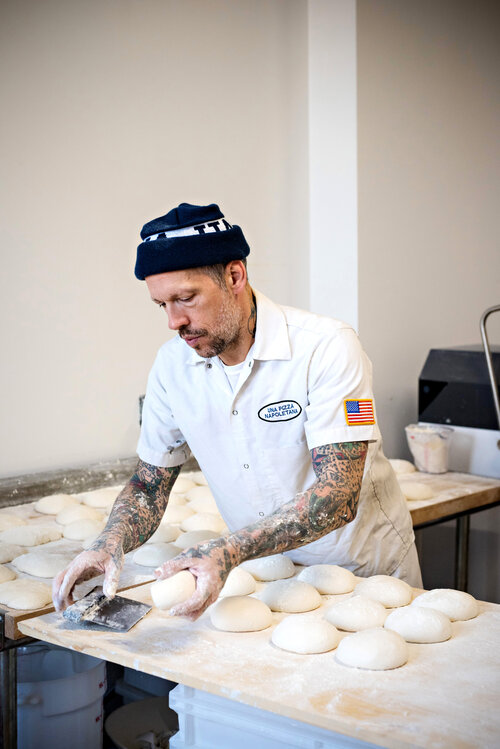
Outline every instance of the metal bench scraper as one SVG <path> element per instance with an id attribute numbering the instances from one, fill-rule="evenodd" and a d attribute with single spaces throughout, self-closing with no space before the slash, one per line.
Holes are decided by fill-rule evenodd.
<path id="1" fill-rule="evenodd" d="M 113 598 L 109 598 L 103 594 L 102 587 L 96 587 L 86 595 L 67 608 L 62 615 L 70 622 L 84 626 L 91 625 L 99 625 L 117 632 L 127 632 L 151 610 L 152 606 L 125 598 L 117 595 Z"/>

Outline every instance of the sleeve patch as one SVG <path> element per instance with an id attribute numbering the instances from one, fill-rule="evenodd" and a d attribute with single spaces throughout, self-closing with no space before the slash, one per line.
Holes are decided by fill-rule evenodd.
<path id="1" fill-rule="evenodd" d="M 347 425 L 351 426 L 358 425 L 371 425 L 376 423 L 374 415 L 373 403 L 373 399 L 359 399 L 361 400 L 346 399 L 344 402 L 344 409 Z"/>

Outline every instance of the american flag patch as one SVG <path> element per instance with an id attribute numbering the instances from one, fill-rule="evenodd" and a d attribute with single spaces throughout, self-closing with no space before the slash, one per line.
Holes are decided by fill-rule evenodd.
<path id="1" fill-rule="evenodd" d="M 375 424 L 375 420 L 372 399 L 364 399 L 356 400 L 346 399 L 344 402 L 344 407 L 347 425 L 366 425 Z"/>

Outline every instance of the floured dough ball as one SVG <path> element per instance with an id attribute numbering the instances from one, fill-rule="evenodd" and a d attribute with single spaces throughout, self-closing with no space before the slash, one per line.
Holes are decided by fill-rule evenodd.
<path id="1" fill-rule="evenodd" d="M 26 521 L 23 519 L 13 514 L 9 513 L 0 513 L 0 532 L 8 529 L 12 527 L 26 525 Z"/>
<path id="2" fill-rule="evenodd" d="M 61 525 L 67 525 L 73 522 L 77 521 L 90 519 L 97 520 L 103 520 L 103 514 L 96 509 L 83 505 L 78 505 L 65 508 L 56 514 L 56 522 Z"/>
<path id="3" fill-rule="evenodd" d="M 195 531 L 192 531 L 180 533 L 176 540 L 172 543 L 179 549 L 184 550 L 203 542 L 217 537 L 220 535 L 214 531 L 204 530 L 199 530 Z"/>
<path id="4" fill-rule="evenodd" d="M 107 487 L 105 488 L 99 489 L 84 493 L 80 495 L 82 503 L 87 506 L 95 508 L 107 508 L 111 507 L 121 491 L 121 487 Z"/>
<path id="5" fill-rule="evenodd" d="M 219 534 L 224 530 L 225 524 L 221 517 L 212 513 L 197 513 L 192 515 L 181 522 L 180 526 L 183 531 L 206 530 L 214 531 Z"/>
<path id="6" fill-rule="evenodd" d="M 311 585 L 305 582 L 296 579 L 292 580 L 277 580 L 268 583 L 264 589 L 259 593 L 259 598 L 267 604 L 272 611 L 277 611 L 289 613 L 299 613 L 309 611 L 319 607 L 322 602 L 321 597 L 317 590 Z"/>
<path id="7" fill-rule="evenodd" d="M 418 643 L 433 643 L 446 641 L 451 637 L 452 633 L 451 623 L 448 617 L 440 611 L 434 609 L 415 606 L 406 606 L 390 612 L 385 622 L 385 628 L 396 632 L 409 642 Z"/>
<path id="8" fill-rule="evenodd" d="M 220 599 L 210 610 L 210 618 L 213 626 L 218 630 L 230 632 L 249 632 L 258 631 L 268 628 L 272 623 L 272 614 L 270 608 L 261 600 L 248 596 L 231 596 Z"/>
<path id="9" fill-rule="evenodd" d="M 43 497 L 34 504 L 34 509 L 42 514 L 57 515 L 60 511 L 66 507 L 78 505 L 79 503 L 75 497 L 67 494 L 56 494 Z"/>
<path id="10" fill-rule="evenodd" d="M 233 596 L 237 595 L 241 596 L 248 595 L 256 591 L 256 583 L 254 577 L 249 572 L 239 567 L 237 567 L 231 570 L 220 593 L 220 597 Z"/>
<path id="11" fill-rule="evenodd" d="M 181 476 L 179 476 L 174 483 L 173 487 L 173 491 L 179 494 L 184 494 L 197 485 L 195 483 L 192 479 Z"/>
<path id="12" fill-rule="evenodd" d="M 356 577 L 352 572 L 336 565 L 321 564 L 306 567 L 300 572 L 297 578 L 312 585 L 317 589 L 320 594 L 342 594 L 352 592 L 356 584 Z"/>
<path id="13" fill-rule="evenodd" d="M 2 565 L 0 565 L 0 584 L 8 581 L 13 580 L 17 577 L 15 573 L 10 569 L 9 568 Z"/>
<path id="14" fill-rule="evenodd" d="M 157 529 L 149 539 L 145 543 L 169 543 L 175 541 L 179 535 L 180 531 L 179 531 L 178 527 L 164 523 L 160 523 Z"/>
<path id="15" fill-rule="evenodd" d="M 182 477 L 192 480 L 195 484 L 199 485 L 208 486 L 208 482 L 202 471 L 193 471 L 189 472 L 182 473 Z"/>
<path id="16" fill-rule="evenodd" d="M 36 551 L 23 554 L 15 558 L 11 563 L 20 571 L 32 575 L 36 577 L 49 578 L 53 577 L 68 566 L 74 557 L 72 553 L 46 551 Z"/>
<path id="17" fill-rule="evenodd" d="M 14 609 L 23 610 L 32 610 L 42 608 L 51 602 L 51 588 L 46 584 L 41 582 L 18 578 L 0 585 L 0 603 Z"/>
<path id="18" fill-rule="evenodd" d="M 412 501 L 419 501 L 431 499 L 434 495 L 433 491 L 425 484 L 421 482 L 407 481 L 399 481 L 400 487 L 406 499 Z"/>
<path id="19" fill-rule="evenodd" d="M 251 560 L 244 562 L 241 566 L 249 572 L 257 580 L 266 582 L 289 578 L 293 576 L 295 572 L 295 566 L 290 558 L 281 554 Z"/>
<path id="20" fill-rule="evenodd" d="M 35 546 L 44 544 L 61 538 L 61 532 L 54 527 L 50 526 L 35 525 L 29 526 L 25 525 L 10 528 L 0 533 L 0 541 L 7 543 L 17 544 L 23 546 Z"/>
<path id="21" fill-rule="evenodd" d="M 20 546 L 15 544 L 0 543 L 0 563 L 4 563 L 12 561 L 16 557 L 23 553 L 24 549 Z"/>
<path id="22" fill-rule="evenodd" d="M 187 502 L 186 498 L 182 494 L 172 491 L 169 496 L 168 501 L 168 506 L 181 506 L 186 504 Z"/>
<path id="23" fill-rule="evenodd" d="M 442 612 L 452 621 L 463 621 L 471 619 L 477 616 L 479 612 L 479 607 L 475 598 L 471 595 L 465 592 L 452 589 L 433 589 L 420 595 L 413 601 L 412 606 L 432 608 Z"/>
<path id="24" fill-rule="evenodd" d="M 158 580 L 152 584 L 150 590 L 152 599 L 155 606 L 160 609 L 169 609 L 183 602 L 192 596 L 196 588 L 196 581 L 194 576 L 187 570 L 183 570 L 170 577 L 163 580 Z"/>
<path id="25" fill-rule="evenodd" d="M 374 670 L 385 670 L 397 668 L 407 663 L 409 653 L 407 644 L 403 638 L 395 632 L 380 628 L 367 629 L 345 637 L 340 643 L 336 652 L 336 659 L 345 665 L 352 667 Z"/>
<path id="26" fill-rule="evenodd" d="M 383 626 L 388 613 L 384 606 L 379 602 L 362 595 L 357 595 L 346 599 L 328 608 L 325 614 L 325 619 L 340 629 L 353 632 L 376 627 Z"/>
<path id="27" fill-rule="evenodd" d="M 414 464 L 407 460 L 397 459 L 389 459 L 389 462 L 396 474 L 401 475 L 412 473 L 416 471 L 416 468 Z"/>
<path id="28" fill-rule="evenodd" d="M 339 644 L 340 634 L 334 626 L 323 619 L 314 618 L 306 614 L 299 614 L 292 616 L 288 616 L 279 623 L 274 630 L 271 639 L 274 645 L 284 650 L 301 654 L 321 653 L 333 650 Z"/>
<path id="29" fill-rule="evenodd" d="M 195 511 L 203 513 L 208 512 L 214 514 L 218 514 L 219 512 L 215 498 L 210 494 L 209 496 L 207 492 L 204 492 L 204 496 L 195 496 L 193 500 L 189 500 L 189 507 Z M 209 487 L 199 487 L 198 488 L 206 489 Z"/>
<path id="30" fill-rule="evenodd" d="M 354 593 L 356 595 L 362 594 L 381 603 L 387 608 L 393 608 L 406 605 L 410 603 L 412 599 L 412 588 L 405 581 L 386 575 L 376 575 L 365 579 L 358 583 L 355 588 Z"/>
<path id="31" fill-rule="evenodd" d="M 206 485 L 196 485 L 190 489 L 186 493 L 186 498 L 191 502 L 197 499 L 202 499 L 215 501 L 213 494 L 209 487 Z"/>
<path id="32" fill-rule="evenodd" d="M 145 544 L 137 549 L 133 556 L 133 562 L 142 566 L 157 567 L 173 558 L 179 554 L 179 549 L 170 543 L 160 543 L 151 543 Z"/>
<path id="33" fill-rule="evenodd" d="M 84 520 L 75 521 L 64 526 L 63 534 L 65 538 L 72 540 L 84 541 L 87 538 L 98 535 L 104 526 L 105 523 L 90 519 L 82 519 Z"/>
<path id="34" fill-rule="evenodd" d="M 189 508 L 187 504 L 185 505 L 168 505 L 163 517 L 162 521 L 168 524 L 180 524 L 184 520 L 194 514 L 193 510 Z"/>

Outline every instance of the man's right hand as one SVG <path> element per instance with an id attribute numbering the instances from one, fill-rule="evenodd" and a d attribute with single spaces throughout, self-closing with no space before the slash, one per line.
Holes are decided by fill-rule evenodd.
<path id="1" fill-rule="evenodd" d="M 79 554 L 66 569 L 59 573 L 54 579 L 52 589 L 53 602 L 57 611 L 62 611 L 74 602 L 73 595 L 74 586 L 104 573 L 103 592 L 105 596 L 112 597 L 116 594 L 120 574 L 123 564 L 123 552 L 120 548 L 112 553 L 103 548 L 98 549 L 90 549 Z"/>

